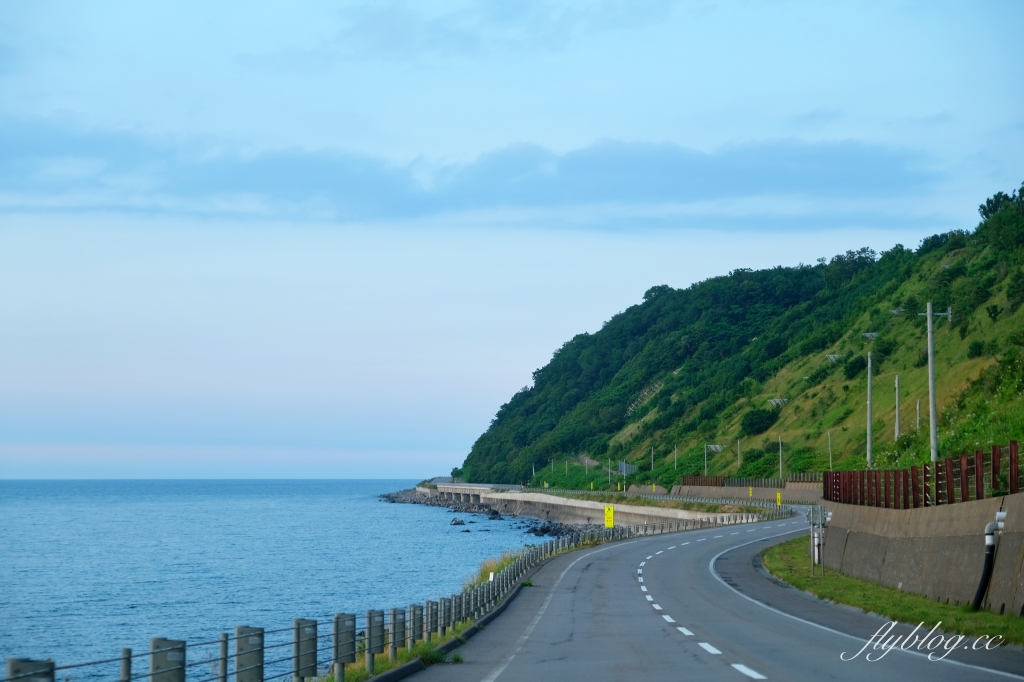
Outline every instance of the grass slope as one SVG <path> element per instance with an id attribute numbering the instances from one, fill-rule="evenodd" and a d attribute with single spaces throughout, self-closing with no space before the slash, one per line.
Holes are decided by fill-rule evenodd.
<path id="1" fill-rule="evenodd" d="M 707 460 L 709 475 L 778 476 L 778 446 L 782 439 L 783 472 L 828 470 L 830 439 L 834 469 L 862 468 L 866 449 L 867 352 L 873 360 L 873 448 L 877 466 L 903 466 L 926 459 L 928 414 L 925 319 L 918 315 L 931 300 L 936 310 L 953 309 L 953 324 L 937 317 L 935 339 L 941 451 L 945 456 L 1024 436 L 1021 355 L 1024 339 L 1024 188 L 1010 196 L 999 193 L 980 208 L 984 220 L 975 230 L 950 232 L 925 239 L 915 251 L 899 246 L 881 254 L 862 248 L 808 265 L 759 271 L 740 270 L 677 291 L 665 286 L 650 288 L 642 302 L 611 318 L 598 333 L 578 335 L 556 351 L 550 363 L 534 373 L 534 383 L 504 404 L 455 474 L 473 481 L 548 483 L 559 488 L 614 489 L 618 483 L 658 483 L 669 487 L 685 475 L 704 473 L 704 443 L 727 446 Z M 602 465 L 620 460 L 636 464 L 640 470 L 628 477 L 610 476 Z M 901 439 L 895 439 L 895 376 L 900 378 Z M 583 466 L 581 454 L 598 460 L 602 467 Z M 921 431 L 917 430 L 917 402 L 921 405 Z M 768 400 L 788 401 L 775 407 Z"/>
<path id="2" fill-rule="evenodd" d="M 1000 634 L 1004 643 L 1024 644 L 1024 619 L 1001 615 L 989 610 L 970 611 L 970 605 L 957 605 L 934 601 L 921 595 L 909 593 L 829 570 L 823 577 L 818 568 L 815 576 L 810 576 L 810 562 L 808 552 L 808 538 L 804 536 L 772 547 L 763 555 L 763 565 L 775 576 L 799 589 L 810 592 L 820 598 L 857 607 L 891 619 L 914 625 L 924 622 L 928 629 L 941 622 L 940 629 L 947 633 L 993 637 Z"/>

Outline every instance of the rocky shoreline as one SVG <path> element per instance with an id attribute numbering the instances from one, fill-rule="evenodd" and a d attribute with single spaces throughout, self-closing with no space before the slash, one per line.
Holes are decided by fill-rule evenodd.
<path id="1" fill-rule="evenodd" d="M 438 496 L 430 496 L 415 489 L 407 489 L 380 495 L 381 499 L 390 503 L 417 504 L 446 508 L 455 513 L 486 516 L 489 520 L 501 520 L 506 519 L 498 511 L 486 504 L 448 500 Z M 545 522 L 527 517 L 511 516 L 507 517 L 521 523 L 518 527 L 523 528 L 525 533 L 540 537 L 554 537 L 587 531 L 598 530 L 600 526 L 593 524 L 569 524 Z M 471 532 L 468 529 L 462 532 Z"/>

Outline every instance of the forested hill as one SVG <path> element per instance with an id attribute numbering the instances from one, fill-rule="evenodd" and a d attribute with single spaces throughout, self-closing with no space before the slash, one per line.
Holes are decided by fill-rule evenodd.
<path id="1" fill-rule="evenodd" d="M 872 351 L 875 382 L 875 450 L 879 458 L 902 462 L 926 456 L 928 442 L 915 431 L 918 399 L 927 425 L 927 377 L 923 357 L 926 300 L 938 311 L 952 306 L 953 323 L 936 322 L 940 407 L 962 405 L 966 389 L 989 366 L 1007 366 L 1020 351 L 1024 293 L 1024 186 L 1010 195 L 999 192 L 979 208 L 983 220 L 973 231 L 955 231 L 926 238 L 916 250 L 898 246 L 879 254 L 867 247 L 809 265 L 754 271 L 742 269 L 677 290 L 665 285 L 649 288 L 640 303 L 614 316 L 596 334 L 579 334 L 556 351 L 548 364 L 533 373 L 534 385 L 521 390 L 499 409 L 487 431 L 477 440 L 458 474 L 471 481 L 523 482 L 547 467 L 546 478 L 577 469 L 581 453 L 603 462 L 623 460 L 641 464 L 636 481 L 670 483 L 682 475 L 704 473 L 704 443 L 722 443 L 725 449 L 711 460 L 709 474 L 777 475 L 777 456 L 761 458 L 765 449 L 783 439 L 786 472 L 827 469 L 829 435 L 837 468 L 862 466 L 865 447 L 866 352 Z M 987 426 L 973 422 L 971 438 L 1005 440 L 1018 434 L 995 433 L 1017 417 L 1002 413 Z M 901 374 L 904 438 L 894 440 L 895 399 L 890 380 Z M 958 446 L 964 428 L 944 435 L 946 447 Z M 744 464 L 738 468 L 736 448 L 740 438 Z"/>

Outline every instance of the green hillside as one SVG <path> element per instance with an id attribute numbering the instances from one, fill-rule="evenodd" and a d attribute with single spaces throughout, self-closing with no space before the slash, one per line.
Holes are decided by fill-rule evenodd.
<path id="1" fill-rule="evenodd" d="M 614 316 L 595 334 L 579 334 L 556 351 L 548 364 L 533 373 L 534 385 L 520 390 L 500 409 L 456 473 L 471 481 L 549 483 L 561 486 L 607 486 L 608 473 L 578 463 L 581 454 L 603 462 L 629 461 L 641 468 L 626 481 L 672 485 L 680 476 L 704 473 L 704 443 L 724 445 L 724 451 L 709 457 L 709 475 L 778 476 L 778 442 L 782 439 L 784 473 L 828 469 L 830 434 L 834 469 L 862 468 L 866 449 L 866 354 L 873 352 L 874 451 L 876 467 L 927 460 L 927 414 L 926 319 L 918 315 L 930 300 L 937 312 L 952 307 L 953 323 L 937 317 L 935 342 L 942 456 L 1024 436 L 1024 375 L 1020 360 L 1024 337 L 1024 186 L 1010 195 L 999 192 L 979 208 L 983 220 L 973 231 L 955 231 L 926 238 L 915 251 L 899 246 L 879 254 L 866 247 L 808 265 L 755 271 L 739 270 L 677 290 L 664 285 L 648 289 L 642 302 Z M 895 375 L 900 375 L 902 437 L 894 439 Z M 738 467 L 736 445 L 741 438 L 743 465 Z M 917 400 L 921 405 L 921 432 L 917 431 Z M 768 400 L 789 401 L 773 407 Z"/>

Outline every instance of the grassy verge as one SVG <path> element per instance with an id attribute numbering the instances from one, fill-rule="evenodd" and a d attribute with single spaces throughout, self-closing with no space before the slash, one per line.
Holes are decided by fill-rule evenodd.
<path id="1" fill-rule="evenodd" d="M 811 576 L 807 537 L 805 536 L 772 547 L 764 553 L 763 564 L 773 575 L 799 589 L 810 592 L 821 598 L 860 608 L 865 611 L 877 613 L 887 618 L 913 624 L 924 622 L 929 628 L 939 621 L 943 624 L 939 628 L 946 632 L 967 635 L 1002 635 L 1005 642 L 1024 645 L 1024 618 L 1008 615 L 1000 615 L 988 610 L 972 612 L 969 605 L 958 606 L 935 601 L 921 595 L 906 592 L 829 570 L 825 576 Z"/>
<path id="2" fill-rule="evenodd" d="M 743 505 L 729 504 L 700 503 L 671 500 L 662 500 L 639 497 L 623 496 L 597 492 L 592 493 L 583 492 L 579 493 L 546 493 L 554 496 L 598 502 L 606 504 L 627 504 L 635 506 L 644 506 L 668 508 L 707 513 L 757 513 L 765 511 L 763 508 Z"/>
<path id="3" fill-rule="evenodd" d="M 386 654 L 376 654 L 374 661 L 375 674 L 382 673 L 409 662 L 418 656 L 427 665 L 449 662 L 456 663 L 462 662 L 461 656 L 449 655 L 447 660 L 441 652 L 437 651 L 437 647 L 461 635 L 467 629 L 473 625 L 474 621 L 465 621 L 455 626 L 454 631 L 450 631 L 445 637 L 437 637 L 428 642 L 420 641 L 412 649 L 398 648 L 396 660 L 389 660 Z M 360 652 L 357 657 L 357 662 L 345 665 L 344 682 L 364 682 L 370 678 L 365 666 L 365 654 Z M 317 678 L 317 682 L 335 682 L 335 676 L 332 674 Z"/>
<path id="4" fill-rule="evenodd" d="M 496 557 L 486 559 L 481 563 L 479 568 L 476 573 L 467 578 L 463 585 L 463 589 L 467 590 L 488 581 L 492 572 L 496 574 L 514 562 L 520 555 L 522 551 L 516 550 L 509 550 Z"/>

